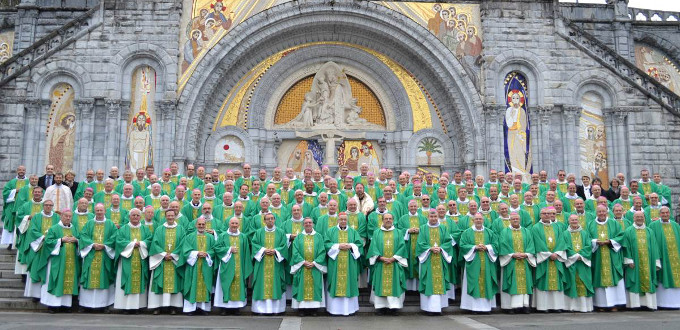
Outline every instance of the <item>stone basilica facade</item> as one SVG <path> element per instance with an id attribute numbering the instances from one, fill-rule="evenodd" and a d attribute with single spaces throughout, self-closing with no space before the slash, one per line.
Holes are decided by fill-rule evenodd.
<path id="1" fill-rule="evenodd" d="M 680 184 L 680 32 L 679 13 L 634 9 L 621 0 L 599 5 L 574 4 L 549 0 L 425 2 L 421 1 L 271 0 L 0 0 L 0 182 L 10 180 L 17 165 L 26 164 L 29 173 L 41 173 L 47 163 L 55 164 L 58 171 L 73 170 L 81 180 L 87 169 L 117 167 L 135 169 L 154 164 L 157 171 L 173 161 L 227 169 L 248 162 L 270 170 L 278 166 L 299 170 L 310 167 L 347 165 L 352 170 L 365 161 L 374 171 L 381 167 L 436 172 L 469 169 L 484 175 L 490 168 L 528 173 L 545 169 L 552 176 L 559 170 L 611 179 L 618 172 L 635 179 L 643 167 L 659 173 L 675 192 Z"/>

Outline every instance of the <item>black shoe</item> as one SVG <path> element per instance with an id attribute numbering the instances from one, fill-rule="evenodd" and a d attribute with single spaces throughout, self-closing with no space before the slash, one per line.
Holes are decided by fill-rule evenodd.
<path id="1" fill-rule="evenodd" d="M 376 315 L 381 316 L 385 315 L 384 309 L 382 308 L 378 309 L 376 309 L 375 312 Z"/>
<path id="2" fill-rule="evenodd" d="M 158 308 L 153 311 L 153 315 L 158 315 L 160 314 L 160 310 Z"/>
<path id="3" fill-rule="evenodd" d="M 57 313 L 57 309 L 54 307 L 48 307 L 47 312 L 47 313 L 52 314 L 53 314 Z"/>

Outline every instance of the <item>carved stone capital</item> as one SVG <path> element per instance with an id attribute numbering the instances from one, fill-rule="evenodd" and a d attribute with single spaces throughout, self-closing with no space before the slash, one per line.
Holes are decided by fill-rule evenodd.
<path id="1" fill-rule="evenodd" d="M 580 119 L 581 114 L 583 109 L 579 106 L 564 106 L 563 108 L 563 112 L 567 119 L 576 121 L 576 120 Z"/>
<path id="2" fill-rule="evenodd" d="M 80 100 L 75 100 L 74 103 L 77 113 L 82 116 L 88 116 L 92 114 L 94 107 L 94 100 L 90 99 L 78 99 Z"/>
<path id="3" fill-rule="evenodd" d="M 171 118 L 173 116 L 175 116 L 177 108 L 177 103 L 171 100 L 167 100 L 165 101 L 158 102 L 158 109 L 160 110 L 160 114 L 163 119 L 163 120 Z"/>
<path id="4" fill-rule="evenodd" d="M 117 99 L 106 99 L 105 102 L 107 110 L 109 116 L 114 116 L 120 113 L 121 107 L 121 100 Z"/>
<path id="5" fill-rule="evenodd" d="M 485 104 L 482 109 L 482 111 L 485 116 L 486 117 L 490 119 L 494 119 L 498 117 L 504 110 L 502 106 L 497 105 L 493 104 Z"/>
<path id="6" fill-rule="evenodd" d="M 37 118 L 43 103 L 41 100 L 25 100 L 24 102 L 24 106 L 27 118 Z"/>

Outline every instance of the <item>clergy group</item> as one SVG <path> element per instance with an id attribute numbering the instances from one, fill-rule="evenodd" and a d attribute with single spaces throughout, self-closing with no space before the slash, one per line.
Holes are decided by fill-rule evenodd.
<path id="1" fill-rule="evenodd" d="M 402 310 L 407 292 L 418 298 L 422 312 L 436 316 L 454 302 L 467 312 L 486 313 L 499 309 L 511 313 L 640 309 L 680 309 L 680 228 L 673 216 L 671 193 L 659 174 L 642 169 L 639 179 L 627 180 L 621 172 L 604 187 L 600 179 L 583 176 L 579 179 L 561 170 L 551 179 L 545 170 L 530 175 L 492 170 L 485 176 L 470 171 L 436 174 L 419 171 L 396 173 L 388 168 L 372 174 L 364 163 L 355 177 L 343 166 L 333 178 L 328 167 L 305 170 L 298 176 L 291 168 L 253 171 L 249 163 L 225 172 L 187 165 L 183 171 L 174 163 L 157 175 L 152 166 L 120 174 L 118 169 L 87 171 L 85 181 L 75 182 L 76 173 L 55 173 L 53 165 L 47 165 L 44 176 L 27 175 L 24 165 L 17 168 L 16 177 L 3 186 L 2 243 L 16 250 L 15 273 L 23 275 L 26 295 L 47 306 L 52 313 L 68 310 L 137 312 L 206 314 L 217 308 L 223 314 L 235 314 L 248 305 L 254 314 L 281 314 L 289 307 L 306 316 L 324 312 L 334 315 L 352 315 L 359 310 L 359 290 L 369 293 L 376 313 L 393 315 Z"/>

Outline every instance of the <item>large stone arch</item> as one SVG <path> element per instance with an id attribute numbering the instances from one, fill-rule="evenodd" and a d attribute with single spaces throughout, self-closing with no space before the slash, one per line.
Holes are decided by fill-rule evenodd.
<path id="1" fill-rule="evenodd" d="M 196 159 L 208 133 L 200 127 L 207 127 L 202 121 L 214 119 L 223 99 L 216 96 L 218 89 L 229 89 L 256 64 L 277 52 L 293 46 L 311 42 L 345 42 L 369 48 L 385 55 L 400 64 L 415 76 L 431 94 L 433 100 L 439 107 L 450 137 L 462 142 L 461 156 L 469 167 L 485 163 L 486 149 L 483 139 L 481 119 L 481 100 L 476 92 L 472 81 L 464 73 L 463 67 L 448 49 L 426 29 L 403 15 L 373 2 L 338 2 L 317 0 L 302 3 L 288 2 L 258 14 L 233 29 L 208 52 L 182 90 L 179 100 L 179 111 L 177 126 L 177 144 L 175 159 L 180 161 Z"/>
<path id="2" fill-rule="evenodd" d="M 141 65 L 148 65 L 153 67 L 160 79 L 157 85 L 162 88 L 157 88 L 157 99 L 173 99 L 175 96 L 177 85 L 174 77 L 177 77 L 177 66 L 172 58 L 165 49 L 154 44 L 148 43 L 139 43 L 130 45 L 122 49 L 115 55 L 111 59 L 112 68 L 115 68 L 115 72 L 110 72 L 113 82 L 116 86 L 120 86 L 120 95 L 112 96 L 118 98 L 129 99 L 130 88 L 129 82 L 132 72 Z"/>
<path id="3" fill-rule="evenodd" d="M 514 71 L 522 73 L 528 82 L 529 91 L 531 96 L 529 106 L 533 107 L 544 104 L 546 97 L 545 93 L 543 72 L 549 72 L 548 68 L 539 56 L 529 51 L 524 50 L 520 51 L 513 50 L 509 50 L 498 54 L 488 68 L 485 81 L 487 89 L 486 102 L 504 105 L 506 103 L 505 96 L 498 91 L 504 91 L 504 79 L 507 74 Z"/>
<path id="4" fill-rule="evenodd" d="M 594 91 L 601 95 L 605 101 L 604 108 L 609 108 L 619 106 L 619 102 L 626 102 L 627 100 L 624 88 L 620 81 L 614 77 L 609 72 L 602 70 L 591 70 L 587 71 L 582 71 L 572 75 L 565 88 L 567 92 L 565 94 L 561 104 L 572 105 L 579 106 L 581 98 L 586 91 Z"/>
<path id="5" fill-rule="evenodd" d="M 80 99 L 90 97 L 85 86 L 92 81 L 86 69 L 75 62 L 66 60 L 60 60 L 58 61 L 50 62 L 33 72 L 30 79 L 33 83 L 29 86 L 33 87 L 28 92 L 28 96 L 37 99 L 50 100 L 49 94 L 54 85 L 61 82 L 70 84 L 74 89 L 76 99 Z"/>
<path id="6" fill-rule="evenodd" d="M 648 32 L 636 31 L 633 36 L 635 43 L 643 43 L 657 48 L 663 51 L 677 63 L 680 63 L 680 47 L 677 46 L 677 44 L 657 35 Z"/>

